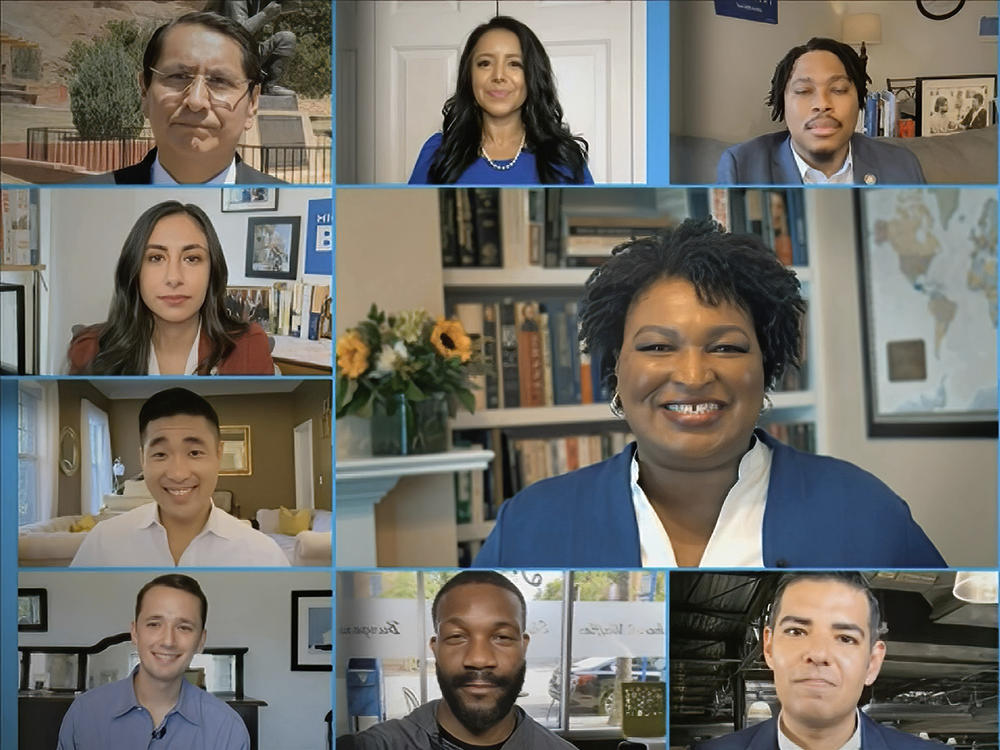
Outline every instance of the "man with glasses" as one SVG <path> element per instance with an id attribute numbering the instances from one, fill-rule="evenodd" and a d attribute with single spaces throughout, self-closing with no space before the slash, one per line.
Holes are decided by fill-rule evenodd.
<path id="1" fill-rule="evenodd" d="M 93 183 L 173 185 L 191 183 L 214 184 L 250 184 L 283 182 L 245 165 L 235 151 L 243 132 L 251 128 L 257 112 L 261 69 L 257 45 L 243 27 L 231 20 L 213 13 L 191 12 L 163 25 L 154 32 L 145 49 L 139 83 L 142 96 L 142 110 L 149 120 L 156 145 L 140 163 L 84 180 Z"/>

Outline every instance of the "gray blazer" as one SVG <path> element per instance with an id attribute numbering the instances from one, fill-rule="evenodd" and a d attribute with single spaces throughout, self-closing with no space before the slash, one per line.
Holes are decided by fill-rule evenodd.
<path id="1" fill-rule="evenodd" d="M 783 131 L 764 135 L 731 147 L 724 152 L 717 167 L 717 183 L 724 184 L 802 185 L 802 180 L 791 151 L 789 132 Z M 856 132 L 851 138 L 854 184 L 925 184 L 925 179 L 917 157 L 906 148 L 878 141 Z"/>
<path id="2" fill-rule="evenodd" d="M 110 172 L 88 176 L 74 182 L 73 184 L 114 184 L 147 185 L 151 184 L 152 167 L 156 157 L 156 148 L 154 147 L 146 155 L 141 162 Z M 283 180 L 261 172 L 245 164 L 237 153 L 236 158 L 236 184 L 285 184 Z"/>

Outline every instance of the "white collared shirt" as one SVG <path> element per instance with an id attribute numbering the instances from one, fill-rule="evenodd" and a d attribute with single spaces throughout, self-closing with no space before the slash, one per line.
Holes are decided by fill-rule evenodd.
<path id="1" fill-rule="evenodd" d="M 840 750 L 861 750 L 861 729 L 860 716 L 856 708 L 856 724 L 854 732 L 844 745 L 841 746 Z M 805 750 L 788 738 L 783 731 L 780 712 L 777 724 L 778 734 L 778 750 Z"/>
<path id="2" fill-rule="evenodd" d="M 223 184 L 230 185 L 236 184 L 236 160 L 235 154 L 228 167 L 213 177 L 201 184 L 210 185 L 219 185 Z M 151 175 L 151 184 L 156 185 L 179 185 L 161 164 L 157 153 L 152 166 Z"/>
<path id="3" fill-rule="evenodd" d="M 849 141 L 848 150 L 844 163 L 840 169 L 828 178 L 822 171 L 815 169 L 805 162 L 795 149 L 790 138 L 789 143 L 797 167 L 804 184 L 853 184 L 854 179 L 853 174 L 852 148 Z"/>
<path id="4" fill-rule="evenodd" d="M 107 566 L 174 567 L 175 563 L 169 548 L 166 530 L 160 522 L 158 504 L 150 502 L 125 513 L 101 521 L 89 531 L 71 563 L 73 567 Z M 289 560 L 274 540 L 213 505 L 204 527 L 185 549 L 176 565 L 180 567 L 227 567 L 290 566 Z"/>
<path id="5" fill-rule="evenodd" d="M 771 449 L 755 437 L 754 444 L 741 459 L 736 482 L 727 494 L 710 538 L 699 564 L 700 567 L 763 567 L 762 533 L 764 512 L 771 465 Z M 639 530 L 641 562 L 644 567 L 677 567 L 674 551 L 668 535 L 653 507 L 639 484 L 639 466 L 636 452 L 631 461 L 631 490 L 633 506 Z"/>
<path id="6" fill-rule="evenodd" d="M 198 329 L 187 358 L 184 369 L 182 374 L 186 376 L 197 374 L 198 360 L 198 354 L 201 332 L 200 318 Z M 153 376 L 157 376 L 161 375 L 155 350 L 155 348 L 151 343 L 150 347 L 149 356 L 147 367 L 147 375 Z"/>

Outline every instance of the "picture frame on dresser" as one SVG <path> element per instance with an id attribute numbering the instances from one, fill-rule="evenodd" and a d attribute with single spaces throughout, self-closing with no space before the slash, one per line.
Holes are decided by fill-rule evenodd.
<path id="1" fill-rule="evenodd" d="M 995 103 L 997 76 L 993 74 L 922 77 L 915 78 L 917 135 L 921 137 L 946 135 L 958 132 L 988 127 L 996 123 L 996 107 Z M 981 97 L 978 104 L 976 97 Z"/>
<path id="2" fill-rule="evenodd" d="M 48 632 L 47 588 L 18 588 L 17 603 L 18 632 Z"/>

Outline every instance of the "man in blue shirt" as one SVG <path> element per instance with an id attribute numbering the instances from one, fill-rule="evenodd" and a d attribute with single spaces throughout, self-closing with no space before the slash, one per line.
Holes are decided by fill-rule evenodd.
<path id="1" fill-rule="evenodd" d="M 207 600 L 197 581 L 183 574 L 167 574 L 150 581 L 139 591 L 131 634 L 139 655 L 139 666 L 125 679 L 93 689 L 77 697 L 63 719 L 57 750 L 107 750 L 111 748 L 148 748 L 158 750 L 250 750 L 248 729 L 238 714 L 222 701 L 184 679 L 184 673 L 194 656 L 204 646 L 206 635 Z"/>

